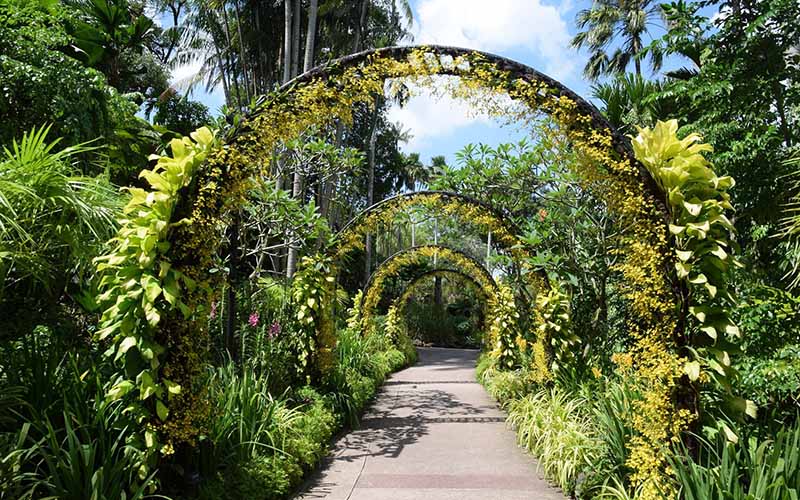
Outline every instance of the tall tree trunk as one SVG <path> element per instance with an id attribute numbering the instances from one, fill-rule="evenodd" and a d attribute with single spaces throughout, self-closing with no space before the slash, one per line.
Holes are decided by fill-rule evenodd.
<path id="1" fill-rule="evenodd" d="M 228 83 L 227 76 L 224 66 L 223 59 L 218 47 L 215 43 L 215 52 L 217 61 L 218 69 L 219 69 L 226 103 L 231 103 L 231 98 L 230 91 Z"/>
<path id="2" fill-rule="evenodd" d="M 491 257 L 491 253 L 492 237 L 491 231 L 489 231 L 487 235 L 486 257 L 486 261 L 485 265 L 488 271 L 489 267 L 489 262 Z"/>
<path id="3" fill-rule="evenodd" d="M 292 0 L 284 0 L 284 14 L 285 18 L 284 31 L 283 66 L 283 83 L 288 82 L 291 78 L 292 31 L 292 19 L 293 15 Z"/>
<path id="4" fill-rule="evenodd" d="M 233 72 L 234 82 L 236 84 L 231 86 L 231 90 L 236 96 L 236 103 L 238 108 L 241 109 L 242 107 L 240 87 L 240 77 L 237 68 L 238 65 L 231 63 L 230 54 L 233 49 L 228 17 L 227 10 L 223 2 L 221 8 L 227 45 L 226 52 L 228 55 L 228 59 L 231 71 Z"/>
<path id="5" fill-rule="evenodd" d="M 291 66 L 292 77 L 298 76 L 299 72 L 300 37 L 301 7 L 301 0 L 295 0 L 293 7 L 292 43 Z"/>
<path id="6" fill-rule="evenodd" d="M 284 34 L 283 57 L 283 74 L 282 83 L 286 83 L 292 79 L 292 55 L 294 51 L 292 43 L 293 39 L 293 34 L 294 0 L 284 0 Z M 286 274 L 289 278 L 295 273 L 296 253 L 292 256 L 292 251 L 289 247 L 289 238 L 284 239 L 284 249 L 278 251 L 280 253 L 287 248 L 287 259 Z M 278 160 L 279 164 L 278 169 L 280 173 L 276 177 L 276 189 L 282 189 L 284 184 L 283 174 L 285 162 L 281 156 Z M 276 272 L 281 272 L 282 262 L 282 258 L 277 258 Z M 290 259 L 292 265 L 290 274 L 289 270 L 289 263 Z"/>
<path id="7" fill-rule="evenodd" d="M 377 143 L 377 123 L 380 112 L 380 98 L 376 97 L 370 129 L 370 136 L 368 150 L 368 172 L 367 195 L 367 207 L 371 206 L 374 202 L 374 185 L 375 163 L 375 151 Z M 372 250 L 372 238 L 369 233 L 366 237 L 365 258 L 365 266 L 364 283 L 366 284 L 369 278 L 371 272 Z"/>
<path id="8" fill-rule="evenodd" d="M 396 251 L 400 251 L 403 247 L 403 243 L 404 239 L 403 230 L 402 226 L 398 223 L 396 231 L 397 243 Z"/>
<path id="9" fill-rule="evenodd" d="M 244 41 L 242 33 L 241 11 L 240 10 L 239 0 L 235 0 L 234 4 L 237 27 L 237 31 L 239 39 L 239 51 L 240 63 L 242 68 L 243 78 L 243 85 L 245 89 L 245 94 L 249 103 L 253 94 L 251 92 L 251 83 L 249 82 L 250 76 L 248 73 L 248 65 L 245 57 L 244 48 Z"/>
<path id="10" fill-rule="evenodd" d="M 322 197 L 320 205 L 320 213 L 328 222 L 330 230 L 335 231 L 337 226 L 337 214 L 332 210 L 331 206 L 332 200 L 336 192 L 338 183 L 338 174 L 333 174 L 331 178 L 324 182 L 321 189 L 322 193 Z M 337 149 L 342 147 L 344 137 L 344 124 L 338 119 L 335 125 L 335 133 L 334 144 Z"/>
<path id="11" fill-rule="evenodd" d="M 303 71 L 306 72 L 313 68 L 314 61 L 316 30 L 316 26 L 318 10 L 318 0 L 310 0 L 310 4 L 308 12 L 308 21 L 306 39 L 304 59 Z"/>
<path id="12" fill-rule="evenodd" d="M 435 306 L 440 307 L 443 305 L 442 288 L 442 283 L 441 276 L 434 276 L 434 302 Z"/>
<path id="13" fill-rule="evenodd" d="M 311 0 L 308 15 L 308 22 L 306 34 L 306 41 L 303 66 L 303 72 L 310 70 L 313 65 L 313 59 L 315 48 L 316 23 L 318 8 L 318 0 Z M 287 277 L 291 278 L 296 271 L 297 253 L 297 249 L 290 247 L 287 262 Z M 293 197 L 298 198 L 302 191 L 302 186 L 304 181 L 302 173 L 298 168 L 293 175 L 293 187 L 292 191 Z M 295 41 L 299 54 L 299 16 L 297 16 L 294 27 L 297 38 Z M 324 183 L 320 188 L 320 204 L 317 206 L 322 206 L 322 200 L 324 188 Z M 295 5 L 299 6 L 299 2 Z"/>
<path id="14" fill-rule="evenodd" d="M 352 52 L 355 53 L 360 51 L 362 42 L 363 34 L 364 27 L 365 27 L 369 3 L 369 0 L 362 0 L 361 2 L 359 19 L 356 27 L 354 40 Z"/>
<path id="15" fill-rule="evenodd" d="M 292 278 L 296 270 L 296 266 L 298 254 L 297 248 L 293 246 L 289 246 L 288 251 L 286 273 L 287 278 Z M 302 194 L 303 178 L 298 166 L 298 169 L 294 171 L 292 186 L 292 194 L 293 198 L 300 198 Z"/>
<path id="16" fill-rule="evenodd" d="M 257 5 L 252 9 L 253 17 L 253 22 L 257 36 L 257 47 L 256 65 L 253 71 L 253 82 L 255 95 L 258 95 L 262 93 L 264 88 L 263 83 L 267 72 L 265 64 L 265 55 L 266 51 L 263 45 L 263 39 L 261 23 L 261 5 Z"/>

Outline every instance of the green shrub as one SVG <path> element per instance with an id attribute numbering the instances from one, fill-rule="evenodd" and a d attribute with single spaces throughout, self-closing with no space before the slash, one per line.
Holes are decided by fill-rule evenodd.
<path id="1" fill-rule="evenodd" d="M 771 500 L 796 500 L 800 491 L 800 425 L 796 425 L 778 432 L 773 440 L 760 440 L 754 437 L 740 439 L 739 444 L 732 444 L 724 435 L 718 435 L 711 441 L 698 438 L 700 445 L 697 460 L 683 447 L 677 448 L 670 459 L 680 487 L 681 497 L 690 500 L 723 499 L 734 500 L 766 499 Z"/>
<path id="2" fill-rule="evenodd" d="M 310 469 L 322 458 L 327 451 L 329 442 L 337 425 L 337 419 L 326 400 L 310 387 L 305 387 L 298 391 L 295 397 L 300 399 L 302 406 L 298 407 L 299 417 L 293 420 L 287 431 L 289 436 L 286 442 L 284 451 L 297 458 L 302 467 Z"/>
<path id="3" fill-rule="evenodd" d="M 764 286 L 752 286 L 747 289 L 736 312 L 736 319 L 744 333 L 743 354 L 734 358 L 735 366 L 739 373 L 737 392 L 755 401 L 759 409 L 760 422 L 765 422 L 770 419 L 781 425 L 793 421 L 800 408 L 798 397 L 800 393 L 800 299 L 782 290 Z"/>
<path id="4" fill-rule="evenodd" d="M 295 457 L 281 453 L 270 455 L 259 455 L 240 463 L 235 463 L 205 483 L 199 494 L 200 500 L 237 500 L 241 499 L 268 500 L 285 498 L 299 482 L 303 475 L 303 471 Z"/>
<path id="5" fill-rule="evenodd" d="M 514 400 L 523 396 L 527 393 L 530 387 L 525 378 L 525 373 L 521 370 L 506 371 L 502 370 L 494 371 L 483 371 L 484 377 L 484 385 L 488 393 L 502 405 L 506 405 L 510 403 Z M 488 373 L 492 374 L 489 376 L 484 376 Z"/>
<path id="6" fill-rule="evenodd" d="M 540 391 L 509 402 L 507 406 L 509 414 L 508 423 L 516 429 L 518 443 L 537 457 L 546 476 L 555 482 L 567 493 L 574 493 L 579 476 L 595 468 L 601 455 L 602 443 L 589 415 L 585 413 L 589 403 L 581 398 L 576 398 L 556 389 Z"/>
<path id="7" fill-rule="evenodd" d="M 397 349 L 404 355 L 404 365 L 407 366 L 415 364 L 418 358 L 418 353 L 411 339 L 408 335 L 404 334 L 397 337 Z"/>

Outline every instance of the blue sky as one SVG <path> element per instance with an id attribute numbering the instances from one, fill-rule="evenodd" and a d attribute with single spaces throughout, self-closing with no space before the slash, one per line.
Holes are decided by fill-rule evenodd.
<path id="1" fill-rule="evenodd" d="M 582 96 L 589 98 L 591 85 L 581 74 L 588 55 L 570 48 L 569 41 L 575 33 L 574 19 L 578 10 L 590 6 L 589 0 L 491 0 L 411 0 L 415 20 L 411 30 L 414 34 L 413 43 L 431 43 L 460 46 L 494 53 L 514 59 L 556 78 Z M 455 153 L 465 144 L 482 142 L 493 145 L 518 139 L 523 134 L 512 127 L 502 127 L 485 117 L 475 115 L 462 103 L 446 99 L 436 99 L 423 92 L 413 98 L 403 109 L 395 108 L 390 111 L 390 118 L 400 124 L 414 137 L 402 148 L 407 152 L 419 152 L 426 163 L 432 155 L 445 155 L 451 162 Z M 199 99 L 215 113 L 224 101 L 220 89 L 211 93 L 195 92 L 194 98 Z M 176 78 L 181 77 L 189 68 L 177 68 Z M 667 61 L 667 66 L 678 66 L 680 61 Z M 661 30 L 656 29 L 653 35 L 660 36 Z"/>

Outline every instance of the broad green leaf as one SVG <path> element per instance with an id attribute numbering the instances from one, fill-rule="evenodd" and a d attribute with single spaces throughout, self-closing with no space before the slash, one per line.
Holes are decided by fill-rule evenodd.
<path id="1" fill-rule="evenodd" d="M 153 449 L 156 445 L 156 433 L 150 429 L 146 429 L 145 432 L 145 444 L 148 449 Z"/>
<path id="2" fill-rule="evenodd" d="M 700 372 L 701 367 L 699 362 L 695 361 L 691 361 L 686 363 L 684 367 L 684 371 L 687 375 L 691 381 L 695 381 L 699 378 Z"/>
<path id="3" fill-rule="evenodd" d="M 162 421 L 166 421 L 169 413 L 168 409 L 160 399 L 156 401 L 156 411 L 158 418 Z"/>
<path id="4" fill-rule="evenodd" d="M 181 393 L 181 386 L 169 380 L 165 379 L 164 378 L 163 382 L 167 389 L 169 395 L 177 395 Z"/>
<path id="5" fill-rule="evenodd" d="M 107 398 L 111 400 L 115 400 L 119 399 L 123 397 L 127 394 L 135 387 L 132 381 L 126 380 L 122 380 L 114 385 L 107 393 Z"/>
<path id="6" fill-rule="evenodd" d="M 119 344 L 118 351 L 121 354 L 123 354 L 129 350 L 129 349 L 137 344 L 137 338 L 133 336 L 129 336 L 124 338 L 122 342 Z"/>

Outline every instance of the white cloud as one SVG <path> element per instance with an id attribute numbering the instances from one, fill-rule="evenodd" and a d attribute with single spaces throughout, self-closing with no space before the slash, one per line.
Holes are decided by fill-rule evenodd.
<path id="1" fill-rule="evenodd" d="M 569 46 L 570 36 L 566 19 L 571 13 L 573 1 L 567 0 L 558 3 L 558 7 L 544 4 L 538 0 L 419 0 L 415 3 L 414 44 L 431 44 L 450 45 L 509 55 L 515 59 L 523 59 L 550 76 L 562 81 L 570 80 L 575 76 L 579 61 L 577 53 Z M 416 89 L 416 96 L 403 108 L 391 107 L 388 118 L 410 131 L 413 137 L 403 148 L 410 151 L 430 150 L 437 138 L 456 136 L 466 127 L 476 124 L 482 124 L 488 127 L 500 127 L 495 121 L 485 115 L 475 113 L 467 103 L 447 97 L 438 98 L 425 89 Z"/>
<path id="2" fill-rule="evenodd" d="M 570 36 L 567 23 L 562 16 L 568 14 L 566 7 L 559 8 L 544 4 L 539 0 L 494 0 L 490 2 L 483 0 L 419 0 L 416 10 L 415 37 L 414 43 L 427 43 L 459 46 L 492 52 L 522 51 L 527 52 L 540 62 L 543 71 L 558 79 L 565 79 L 572 75 L 576 68 L 575 59 L 576 54 L 569 46 Z"/>
<path id="3" fill-rule="evenodd" d="M 412 136 L 402 149 L 409 151 L 418 151 L 428 149 L 432 146 L 435 139 L 457 134 L 459 129 L 478 123 L 491 127 L 497 127 L 501 126 L 496 120 L 486 114 L 475 109 L 466 101 L 450 97 L 446 92 L 441 92 L 443 86 L 450 77 L 441 77 L 434 78 L 435 84 L 432 88 L 411 85 L 412 98 L 402 107 L 393 103 L 388 112 L 388 120 L 398 124 Z M 495 100 L 502 105 L 512 105 L 512 101 L 507 96 L 495 94 L 487 95 L 487 99 Z"/>
<path id="4" fill-rule="evenodd" d="M 414 97 L 402 108 L 396 105 L 390 108 L 388 115 L 390 121 L 401 124 L 402 128 L 412 136 L 403 149 L 410 151 L 417 151 L 430 148 L 432 139 L 452 134 L 458 129 L 477 122 L 489 122 L 488 118 L 484 116 L 476 116 L 472 114 L 469 106 L 465 102 L 446 97 L 436 97 L 427 92 L 423 93 Z"/>

